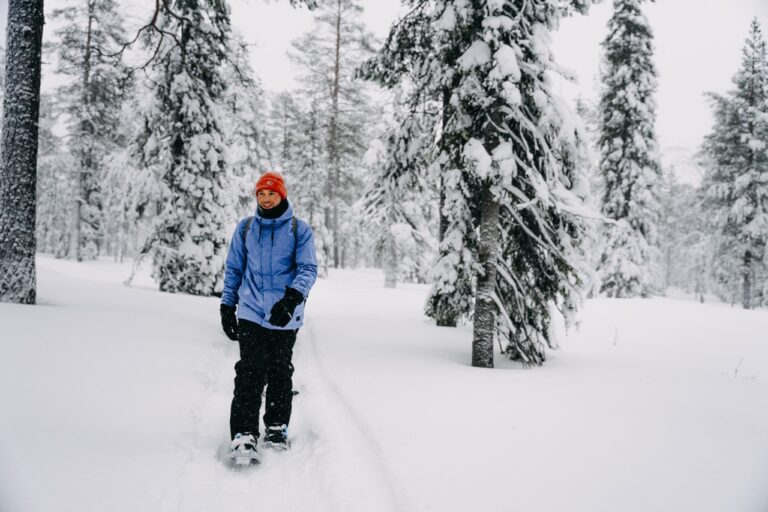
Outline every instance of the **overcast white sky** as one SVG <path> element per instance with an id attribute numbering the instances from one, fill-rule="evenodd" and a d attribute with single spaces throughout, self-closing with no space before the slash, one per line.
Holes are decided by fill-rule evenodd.
<path id="1" fill-rule="evenodd" d="M 658 78 L 657 109 L 657 134 L 661 148 L 678 147 L 696 150 L 705 134 L 710 130 L 712 120 L 708 103 L 704 95 L 707 91 L 724 92 L 731 88 L 731 79 L 741 63 L 741 52 L 752 18 L 757 16 L 763 28 L 763 33 L 768 35 L 768 0 L 660 0 L 655 3 L 646 3 L 644 9 L 654 32 Z M 554 37 L 554 52 L 559 63 L 577 72 L 579 76 L 579 92 L 588 97 L 595 97 L 600 55 L 600 42 L 605 36 L 607 22 L 612 10 L 611 1 L 592 7 L 589 15 L 564 20 L 560 30 Z M 575 90 L 564 86 L 563 95 L 576 95 Z"/>
<path id="2" fill-rule="evenodd" d="M 647 4 L 644 8 L 654 31 L 656 47 L 656 63 L 659 76 L 657 133 L 661 148 L 680 147 L 695 151 L 711 126 L 711 114 L 704 93 L 708 91 L 723 92 L 730 88 L 731 78 L 740 64 L 740 53 L 752 18 L 757 16 L 768 35 L 768 0 L 662 0 Z M 284 54 L 291 40 L 311 28 L 311 14 L 305 10 L 297 11 L 289 7 L 287 1 L 264 3 L 258 0 L 232 0 L 233 22 L 249 41 L 255 44 L 252 53 L 253 66 L 267 89 L 278 90 L 295 86 L 294 71 Z M 566 19 L 553 38 L 555 56 L 560 64 L 576 72 L 579 78 L 578 85 L 563 84 L 559 92 L 568 97 L 575 97 L 579 93 L 588 98 L 596 98 L 596 82 L 600 59 L 600 42 L 605 36 L 607 22 L 612 10 L 612 2 L 607 0 L 591 9 L 589 15 Z M 366 22 L 374 33 L 383 38 L 400 11 L 399 0 L 364 0 Z"/>
<path id="3" fill-rule="evenodd" d="M 657 134 L 661 148 L 680 147 L 695 151 L 711 126 L 711 114 L 704 95 L 706 91 L 724 92 L 731 87 L 730 80 L 740 64 L 740 53 L 752 18 L 757 16 L 763 27 L 764 33 L 768 34 L 768 0 L 661 0 L 644 5 L 655 35 L 657 66 L 659 77 Z M 312 15 L 305 9 L 292 9 L 287 0 L 230 0 L 234 25 L 253 46 L 251 59 L 254 69 L 266 89 L 277 90 L 295 87 L 294 72 L 285 54 L 291 40 L 312 28 Z M 560 64 L 576 72 L 579 77 L 578 85 L 563 84 L 559 91 L 568 98 L 580 93 L 586 97 L 596 97 L 596 80 L 600 59 L 600 42 L 604 36 L 612 2 L 605 0 L 602 4 L 593 7 L 588 15 L 564 20 L 561 28 L 554 36 L 554 53 Z M 375 34 L 383 38 L 400 11 L 400 0 L 361 0 L 365 8 L 364 20 Z M 7 0 L 0 0 L 3 32 L 7 15 Z M 61 4 L 61 0 L 46 1 L 47 12 Z M 137 23 L 142 16 L 138 9 L 131 9 L 134 15 L 127 18 Z M 148 11 L 154 2 L 123 0 L 134 5 L 146 4 Z"/>

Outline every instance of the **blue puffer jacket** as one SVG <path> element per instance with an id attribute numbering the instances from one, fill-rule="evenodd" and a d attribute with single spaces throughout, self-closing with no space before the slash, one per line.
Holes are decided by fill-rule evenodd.
<path id="1" fill-rule="evenodd" d="M 296 219 L 296 234 L 293 233 L 293 210 L 289 203 L 287 210 L 277 219 L 262 218 L 257 211 L 246 238 L 247 264 L 243 273 L 244 259 L 243 236 L 247 219 L 240 221 L 233 235 L 227 256 L 224 282 L 221 303 L 232 306 L 238 305 L 237 314 L 238 318 L 249 320 L 270 329 L 294 330 L 302 326 L 304 317 L 304 302 L 297 307 L 290 322 L 285 327 L 277 327 L 268 322 L 273 305 L 283 297 L 287 286 L 296 289 L 306 298 L 317 277 L 317 264 L 312 229 L 302 220 Z"/>

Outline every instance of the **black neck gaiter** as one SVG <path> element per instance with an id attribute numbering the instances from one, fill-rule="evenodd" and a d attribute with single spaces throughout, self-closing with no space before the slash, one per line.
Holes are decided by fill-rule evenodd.
<path id="1" fill-rule="evenodd" d="M 259 204 L 258 209 L 258 213 L 262 218 L 267 219 L 275 219 L 279 217 L 285 213 L 288 208 L 289 204 L 287 199 L 283 199 L 277 206 L 269 209 L 263 209 Z"/>

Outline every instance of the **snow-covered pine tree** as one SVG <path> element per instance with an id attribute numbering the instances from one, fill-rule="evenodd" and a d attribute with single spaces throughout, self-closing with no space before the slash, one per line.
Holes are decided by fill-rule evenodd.
<path id="1" fill-rule="evenodd" d="M 2 132 L 0 152 L 0 302 L 31 304 L 36 303 L 35 230 L 35 211 L 41 66 L 42 39 L 44 20 L 43 0 L 9 0 L 6 39 L 5 94 L 3 100 Z"/>
<path id="2" fill-rule="evenodd" d="M 50 94 L 41 93 L 40 112 L 38 124 L 37 216 L 36 228 L 37 250 L 53 254 L 58 258 L 67 256 L 70 246 L 69 240 L 71 235 L 70 228 L 73 204 L 72 199 L 75 195 L 77 184 L 71 170 L 78 166 L 70 152 L 65 150 L 63 141 L 53 133 L 56 120 L 53 106 L 54 100 Z"/>
<path id="3" fill-rule="evenodd" d="M 58 105 L 68 115 L 69 149 L 77 164 L 73 170 L 77 186 L 72 197 L 71 245 L 70 257 L 79 261 L 93 259 L 98 255 L 105 241 L 103 202 L 101 186 L 104 156 L 113 151 L 118 143 L 115 138 L 120 122 L 121 103 L 129 81 L 127 70 L 118 59 L 106 55 L 115 51 L 125 39 L 121 14 L 114 0 L 73 0 L 70 6 L 53 10 L 52 17 L 62 25 L 54 33 L 56 54 L 57 72 L 69 78 L 69 82 L 58 90 Z"/>
<path id="4" fill-rule="evenodd" d="M 272 93 L 269 97 L 269 141 L 273 158 L 270 166 L 283 172 L 287 169 L 291 168 L 293 160 L 301 153 L 298 141 L 298 134 L 306 122 L 300 100 L 301 94 L 288 91 L 282 91 L 278 93 Z"/>
<path id="5" fill-rule="evenodd" d="M 223 129 L 226 145 L 229 149 L 229 157 L 233 176 L 229 182 L 233 194 L 237 199 L 237 210 L 239 214 L 252 214 L 254 199 L 254 185 L 260 174 L 271 167 L 271 150 L 268 138 L 268 132 L 264 121 L 267 116 L 267 108 L 264 94 L 258 81 L 254 78 L 248 59 L 247 48 L 239 35 L 233 34 L 233 54 L 230 58 L 233 64 L 221 70 L 224 74 L 223 81 L 228 85 L 223 96 L 227 115 L 223 116 Z"/>
<path id="6" fill-rule="evenodd" d="M 601 283 L 600 277 L 596 271 L 602 251 L 603 240 L 600 236 L 604 220 L 599 212 L 603 191 L 603 182 L 599 164 L 598 146 L 597 142 L 599 135 L 599 111 L 597 102 L 585 99 L 579 95 L 576 100 L 575 110 L 584 125 L 582 132 L 584 134 L 587 151 L 585 155 L 586 160 L 584 163 L 585 173 L 588 177 L 590 193 L 587 197 L 587 204 L 594 212 L 594 218 L 588 221 L 588 235 L 582 246 L 587 259 L 587 268 L 588 272 L 585 289 L 587 297 L 591 298 L 599 294 Z"/>
<path id="7" fill-rule="evenodd" d="M 122 121 L 115 136 L 128 142 L 124 145 L 119 143 L 112 152 L 105 156 L 103 173 L 102 196 L 105 215 L 105 226 L 111 238 L 110 242 L 115 260 L 121 262 L 127 256 L 136 256 L 162 201 L 162 183 L 151 167 L 143 167 L 142 160 L 138 155 L 142 154 L 149 136 L 145 130 L 145 119 L 142 106 L 152 94 L 143 87 L 133 87 L 123 103 L 121 116 Z"/>
<path id="8" fill-rule="evenodd" d="M 436 27 L 442 29 L 443 25 L 452 23 L 451 11 L 446 10 L 446 18 L 436 18 L 439 8 L 433 2 L 407 1 L 410 12 L 393 26 L 383 47 L 375 58 L 366 63 L 362 72 L 366 78 L 373 79 L 390 88 L 400 87 L 404 84 L 413 84 L 405 88 L 409 92 L 402 102 L 410 117 L 422 114 L 434 117 L 429 121 L 435 126 L 436 134 L 421 134 L 404 131 L 399 134 L 403 147 L 411 147 L 412 142 L 409 137 L 416 137 L 415 147 L 423 147 L 417 140 L 429 135 L 437 143 L 423 149 L 429 153 L 422 156 L 429 165 L 428 181 L 438 191 L 439 211 L 438 234 L 439 254 L 430 276 L 433 287 L 425 307 L 425 313 L 436 320 L 438 326 L 456 326 L 460 319 L 469 317 L 472 311 L 474 282 L 473 267 L 475 260 L 476 236 L 473 226 L 475 222 L 469 206 L 471 202 L 470 191 L 462 182 L 461 151 L 450 151 L 455 144 L 447 130 L 453 108 L 450 104 L 453 72 L 442 59 L 435 58 L 432 52 L 437 40 Z"/>
<path id="9" fill-rule="evenodd" d="M 742 52 L 742 63 L 733 80 L 735 89 L 724 95 L 712 94 L 715 122 L 712 132 L 706 136 L 702 151 L 709 157 L 710 165 L 705 177 L 705 184 L 712 221 L 718 232 L 715 268 L 723 295 L 734 297 L 739 294 L 743 308 L 749 308 L 768 301 L 763 292 L 766 281 L 766 244 L 768 240 L 768 58 L 765 39 L 756 18 L 751 25 L 749 34 Z"/>
<path id="10" fill-rule="evenodd" d="M 373 246 L 385 272 L 385 287 L 395 288 L 397 281 L 426 282 L 437 247 L 437 242 L 430 228 L 434 200 L 427 182 L 428 155 L 433 142 L 436 116 L 426 113 L 427 105 L 414 108 L 400 104 L 402 100 L 396 100 L 393 114 L 386 117 L 384 133 L 378 147 L 369 153 L 373 174 L 361 203 L 363 221 L 369 232 L 374 234 Z M 398 96 L 413 99 L 413 94 L 398 94 Z"/>
<path id="11" fill-rule="evenodd" d="M 226 85 L 223 80 L 222 67 L 231 62 L 229 10 L 223 0 L 175 0 L 164 5 L 160 25 L 164 32 L 154 35 L 158 58 L 152 63 L 155 71 L 153 93 L 144 113 L 143 129 L 134 140 L 135 155 L 144 171 L 153 174 L 161 184 L 160 201 L 151 232 L 142 249 L 142 253 L 151 252 L 153 259 L 153 275 L 162 291 L 209 295 L 221 290 L 228 235 L 227 228 L 235 217 L 234 203 L 238 198 L 231 193 L 230 182 L 232 175 L 228 162 L 221 119 Z"/>
<path id="12" fill-rule="evenodd" d="M 604 244 L 597 271 L 602 279 L 601 290 L 611 297 L 625 297 L 648 296 L 659 286 L 655 275 L 658 256 L 656 226 L 659 214 L 658 189 L 661 179 L 654 128 L 655 112 L 656 71 L 653 61 L 653 35 L 648 22 L 641 10 L 642 0 L 613 0 L 614 11 L 608 23 L 609 32 L 602 44 L 604 49 L 602 76 L 603 89 L 600 100 L 600 166 L 603 179 L 602 211 L 605 217 L 614 221 L 605 227 Z"/>
<path id="13" fill-rule="evenodd" d="M 272 150 L 274 168 L 292 176 L 291 201 L 297 212 L 315 228 L 322 226 L 325 209 L 323 198 L 324 183 L 327 176 L 327 146 L 324 142 L 327 135 L 321 124 L 321 116 L 316 101 L 307 101 L 300 92 L 283 91 L 272 96 L 270 108 L 270 142 Z"/>
<path id="14" fill-rule="evenodd" d="M 328 253 L 331 234 L 325 225 L 326 201 L 324 197 L 324 189 L 327 176 L 327 131 L 322 124 L 322 116 L 316 100 L 306 98 L 302 91 L 282 91 L 269 95 L 268 115 L 266 124 L 268 144 L 270 150 L 269 169 L 278 170 L 290 178 L 290 201 L 297 216 L 310 224 L 314 232 L 319 271 L 321 276 L 327 275 L 329 262 Z"/>
<path id="15" fill-rule="evenodd" d="M 565 13 L 585 10 L 589 2 L 542 2 L 437 0 L 429 10 L 421 11 L 435 30 L 430 51 L 416 51 L 403 45 L 411 41 L 396 32 L 402 24 L 396 26 L 375 67 L 386 80 L 388 70 L 397 73 L 401 65 L 395 61 L 398 54 L 407 54 L 420 79 L 415 87 L 432 93 L 442 104 L 442 127 L 434 167 L 440 170 L 445 198 L 441 208 L 446 219 L 439 266 L 444 274 L 435 287 L 454 311 L 469 309 L 461 301 L 471 304 L 470 280 L 458 273 L 471 271 L 477 279 L 474 312 L 473 366 L 493 367 L 493 339 L 506 339 L 508 356 L 532 364 L 542 364 L 545 344 L 552 344 L 549 327 L 553 305 L 568 316 L 579 300 L 583 269 L 579 247 L 584 228 L 580 217 L 586 182 L 576 164 L 581 163 L 583 146 L 571 113 L 551 90 L 546 74 L 558 71 L 549 51 L 549 33 Z"/>
<path id="16" fill-rule="evenodd" d="M 674 167 L 664 168 L 664 183 L 660 190 L 661 220 L 659 224 L 659 244 L 663 254 L 664 266 L 664 288 L 675 287 L 694 294 L 698 300 L 703 302 L 705 293 L 711 292 L 711 262 L 714 251 L 712 243 L 713 238 L 707 224 L 703 193 L 689 184 L 679 183 L 675 175 Z"/>
<path id="17" fill-rule="evenodd" d="M 475 307 L 475 343 L 483 346 L 475 349 L 478 359 L 490 357 L 493 329 L 506 344 L 505 351 L 510 358 L 531 365 L 543 364 L 545 346 L 555 346 L 550 326 L 555 307 L 569 320 L 580 301 L 584 277 L 584 257 L 581 247 L 585 231 L 584 204 L 588 191 L 584 137 L 572 111 L 555 94 L 546 75 L 559 71 L 550 52 L 549 32 L 557 26 L 561 17 L 574 11 L 585 12 L 588 2 L 543 2 L 535 4 L 508 2 L 505 9 L 494 12 L 493 3 L 489 2 L 488 12 L 483 13 L 481 24 L 485 29 L 459 59 L 460 67 L 467 72 L 467 59 L 471 59 L 473 72 L 467 74 L 459 88 L 461 110 L 466 117 L 484 108 L 488 116 L 478 115 L 467 128 L 477 133 L 465 144 L 464 155 L 475 169 L 477 180 L 485 185 L 479 228 L 481 258 L 487 275 L 492 275 L 491 266 L 495 266 L 496 278 L 486 285 L 480 274 Z M 478 329 L 478 309 L 482 306 L 488 323 Z M 491 57 L 487 62 L 485 50 L 480 40 L 488 45 Z M 476 82 L 483 83 L 485 91 L 477 92 Z M 473 48 L 482 52 L 478 63 Z M 483 251 L 490 253 L 486 260 Z"/>
<path id="18" fill-rule="evenodd" d="M 371 137 L 368 127 L 376 109 L 375 103 L 368 93 L 368 85 L 356 78 L 356 69 L 374 52 L 371 48 L 373 37 L 359 19 L 362 9 L 358 0 L 323 0 L 318 3 L 314 28 L 293 43 L 292 58 L 302 72 L 302 92 L 313 107 L 312 111 L 325 132 L 323 140 L 327 162 L 324 167 L 327 173 L 324 177 L 318 176 L 313 180 L 326 197 L 323 223 L 331 236 L 329 240 L 322 240 L 323 230 L 315 231 L 316 238 L 329 252 L 324 256 L 334 268 L 344 266 L 351 257 L 352 232 L 360 225 L 350 214 L 352 204 L 362 196 L 362 180 L 360 174 L 360 165 Z M 293 170 L 285 169 L 288 178 Z"/>

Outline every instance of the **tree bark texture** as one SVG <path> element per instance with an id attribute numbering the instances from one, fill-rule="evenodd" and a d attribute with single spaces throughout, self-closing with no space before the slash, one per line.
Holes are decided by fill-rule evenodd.
<path id="1" fill-rule="evenodd" d="M 330 126 L 329 154 L 330 160 L 328 196 L 332 202 L 332 217 L 331 221 L 333 265 L 335 269 L 340 267 L 340 250 L 338 199 L 340 180 L 340 162 L 338 132 L 339 98 L 340 91 L 341 27 L 342 9 L 341 0 L 337 0 L 336 31 L 334 71 L 334 80 L 332 94 L 332 108 Z"/>
<path id="2" fill-rule="evenodd" d="M 387 233 L 385 234 L 384 247 L 384 255 L 383 268 L 385 276 L 385 288 L 396 288 L 398 264 L 396 244 L 395 239 L 389 228 L 395 222 L 390 207 L 390 213 L 387 219 Z"/>
<path id="3" fill-rule="evenodd" d="M 444 176 L 440 176 L 439 183 L 439 232 L 438 241 L 442 242 L 447 231 L 448 227 L 448 220 L 444 212 L 445 196 Z M 445 140 L 446 136 L 445 132 L 445 128 L 448 122 L 449 115 L 448 114 L 450 106 L 450 91 L 447 89 L 443 89 L 442 94 L 442 113 L 441 140 Z"/>
<path id="4" fill-rule="evenodd" d="M 81 120 L 79 134 L 85 140 L 80 141 L 79 153 L 80 167 L 78 171 L 78 193 L 74 210 L 76 222 L 74 239 L 75 251 L 72 256 L 78 261 L 83 261 L 86 241 L 83 226 L 89 224 L 89 237 L 93 237 L 93 235 L 98 229 L 97 221 L 93 218 L 93 213 L 83 215 L 83 207 L 92 203 L 92 194 L 97 193 L 93 188 L 96 170 L 93 159 L 93 140 L 95 135 L 93 122 L 91 80 L 92 56 L 92 37 L 95 5 L 93 0 L 88 1 L 86 40 L 83 57 L 83 88 L 82 107 L 86 113 L 86 118 Z"/>
<path id="5" fill-rule="evenodd" d="M 742 296 L 742 304 L 744 309 L 751 309 L 752 305 L 752 255 L 750 250 L 746 250 L 744 257 L 743 275 Z"/>
<path id="6" fill-rule="evenodd" d="M 477 367 L 490 368 L 494 367 L 493 354 L 493 345 L 497 310 L 492 296 L 495 292 L 496 278 L 496 262 L 500 248 L 500 239 L 499 216 L 500 206 L 488 187 L 483 192 L 481 203 L 481 218 L 479 232 L 479 262 L 482 268 L 482 274 L 478 276 L 474 317 L 472 357 L 472 366 Z"/>
<path id="7" fill-rule="evenodd" d="M 5 98 L 2 125 L 2 155 L 0 159 L 0 301 L 30 304 L 34 304 L 36 300 L 35 238 L 36 206 L 36 187 L 42 39 L 44 20 L 43 0 L 9 0 L 8 7 Z"/>

